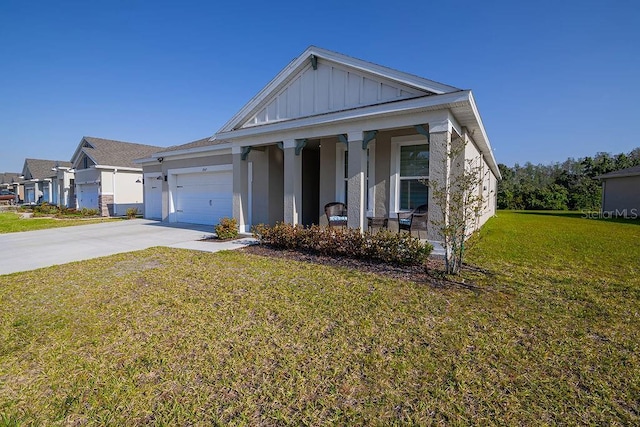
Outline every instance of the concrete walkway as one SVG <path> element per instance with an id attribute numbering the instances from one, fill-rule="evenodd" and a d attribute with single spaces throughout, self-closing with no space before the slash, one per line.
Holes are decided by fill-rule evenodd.
<path id="1" fill-rule="evenodd" d="M 213 227 L 187 224 L 171 224 L 141 219 L 134 219 L 96 224 L 14 233 L 0 234 L 0 275 L 30 270 L 121 253 L 140 250 L 155 246 L 162 246 L 211 252 L 242 248 L 256 241 L 250 237 L 228 242 L 204 242 L 199 240 L 213 236 Z"/>

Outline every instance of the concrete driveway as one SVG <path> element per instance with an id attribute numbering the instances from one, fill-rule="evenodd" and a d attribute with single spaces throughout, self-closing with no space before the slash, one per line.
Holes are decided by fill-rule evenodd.
<path id="1" fill-rule="evenodd" d="M 29 270 L 126 252 L 140 250 L 155 246 L 163 246 L 212 252 L 243 247 L 255 241 L 249 238 L 231 242 L 204 242 L 198 241 L 213 234 L 213 226 L 203 226 L 187 224 L 171 224 L 141 219 L 135 219 L 103 223 L 16 233 L 0 234 L 0 275 Z"/>

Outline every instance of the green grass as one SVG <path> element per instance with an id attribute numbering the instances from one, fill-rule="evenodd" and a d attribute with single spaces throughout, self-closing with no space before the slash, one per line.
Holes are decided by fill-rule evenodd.
<path id="1" fill-rule="evenodd" d="M 0 212 L 0 234 L 5 233 L 28 231 L 71 226 L 88 224 L 108 221 L 112 221 L 115 219 L 107 218 L 77 219 L 34 218 L 22 219 L 18 214 L 11 212 Z"/>
<path id="2" fill-rule="evenodd" d="M 627 425 L 640 423 L 640 271 L 640 225 L 589 220 L 574 216 L 501 212 L 481 230 L 468 260 L 490 271 L 489 275 L 467 270 L 463 280 L 476 282 L 479 289 L 433 287 L 339 268 L 254 256 L 241 252 L 204 253 L 160 248 L 0 277 L 0 425 L 254 425 L 258 424 L 341 425 L 439 424 L 444 425 L 553 425 L 558 424 Z"/>

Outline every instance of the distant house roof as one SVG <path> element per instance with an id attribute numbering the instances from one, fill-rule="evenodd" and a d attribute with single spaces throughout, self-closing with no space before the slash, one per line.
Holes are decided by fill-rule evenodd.
<path id="1" fill-rule="evenodd" d="M 163 150 L 163 147 L 134 143 L 84 136 L 72 159 L 74 165 L 81 158 L 80 153 L 86 154 L 96 165 L 135 168 L 141 168 L 132 161 L 138 158 L 147 157 L 156 152 Z"/>
<path id="2" fill-rule="evenodd" d="M 636 176 L 640 175 L 640 165 L 633 167 L 622 169 L 598 176 L 596 178 L 600 179 L 619 178 L 623 177 Z"/>
<path id="3" fill-rule="evenodd" d="M 61 167 L 71 168 L 72 166 L 71 162 L 66 161 L 54 160 L 32 159 L 27 158 L 24 163 L 23 172 L 24 178 L 25 180 L 34 179 L 42 179 L 49 178 L 56 175 L 56 172 L 51 169 Z"/>
<path id="4" fill-rule="evenodd" d="M 14 182 L 19 181 L 19 178 L 18 178 L 21 174 L 17 173 L 3 172 L 5 173 L 0 173 L 0 184 L 10 184 Z"/>

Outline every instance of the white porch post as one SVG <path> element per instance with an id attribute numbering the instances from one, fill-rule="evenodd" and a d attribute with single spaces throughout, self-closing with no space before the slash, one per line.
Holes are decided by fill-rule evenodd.
<path id="1" fill-rule="evenodd" d="M 349 159 L 348 165 L 347 202 L 348 227 L 364 230 L 366 223 L 366 204 L 365 191 L 367 160 L 367 151 L 362 147 L 363 139 L 363 132 L 352 132 L 347 134 Z"/>
<path id="2" fill-rule="evenodd" d="M 248 232 L 247 228 L 248 210 L 248 163 L 246 160 L 242 160 L 242 147 L 234 147 L 232 149 L 233 175 L 233 204 L 232 208 L 233 216 L 238 223 L 238 228 L 240 233 L 244 233 Z"/>
<path id="3" fill-rule="evenodd" d="M 451 160 L 448 155 L 451 148 L 451 131 L 449 122 L 429 123 L 429 134 L 430 138 L 429 155 L 429 181 L 437 181 L 439 188 L 447 188 L 447 194 L 450 187 L 450 178 Z M 433 221 L 441 223 L 447 220 L 445 213 L 448 213 L 448 209 L 449 200 L 447 196 L 445 206 L 441 207 L 435 199 L 431 188 L 428 194 L 428 209 L 429 223 L 427 237 L 429 240 L 442 241 L 443 237 L 438 229 L 440 227 L 434 224 Z"/>
<path id="4" fill-rule="evenodd" d="M 302 157 L 300 152 L 296 154 L 297 141 L 293 139 L 283 141 L 284 159 L 284 222 L 288 224 L 299 224 L 302 217 Z"/>

